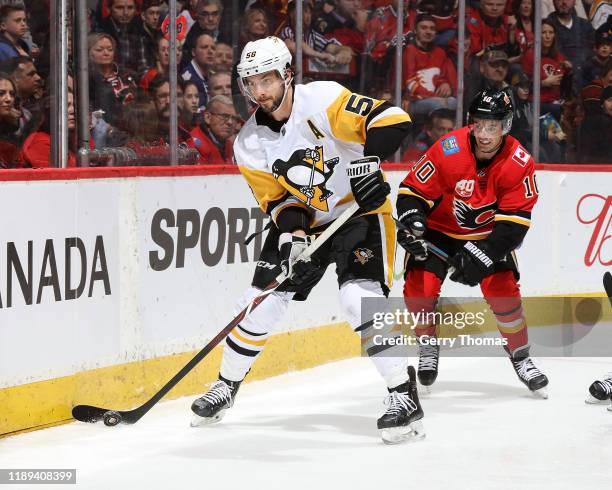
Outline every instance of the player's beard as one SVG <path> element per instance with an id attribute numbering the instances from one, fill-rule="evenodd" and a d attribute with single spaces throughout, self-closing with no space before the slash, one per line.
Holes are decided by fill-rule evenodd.
<path id="1" fill-rule="evenodd" d="M 270 105 L 268 106 L 264 106 L 259 103 L 259 104 L 261 108 L 265 113 L 270 114 L 276 111 L 281 105 L 284 99 L 285 93 L 285 88 L 283 85 L 283 89 L 281 93 L 273 98 Z"/>

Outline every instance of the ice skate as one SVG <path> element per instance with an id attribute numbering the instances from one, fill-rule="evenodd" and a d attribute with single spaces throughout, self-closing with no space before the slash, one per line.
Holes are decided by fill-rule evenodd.
<path id="1" fill-rule="evenodd" d="M 589 393 L 586 398 L 585 402 L 589 404 L 600 404 L 607 403 L 610 401 L 612 394 L 612 372 L 610 372 L 605 375 L 603 379 L 594 381 L 589 388 Z"/>
<path id="2" fill-rule="evenodd" d="M 232 407 L 241 382 L 234 382 L 221 378 L 213 384 L 207 393 L 193 402 L 191 410 L 195 412 L 190 426 L 195 427 L 216 423 L 222 420 L 226 411 Z"/>
<path id="3" fill-rule="evenodd" d="M 524 383 L 533 394 L 545 399 L 549 397 L 546 388 L 548 384 L 548 379 L 540 370 L 529 356 L 529 346 L 525 346 L 514 351 L 510 358 L 515 371 L 520 380 Z"/>
<path id="4" fill-rule="evenodd" d="M 396 444 L 412 440 L 419 440 L 425 437 L 424 427 L 421 420 L 424 415 L 418 397 L 416 379 L 414 367 L 409 366 L 408 371 L 409 377 L 409 381 L 395 388 L 389 395 L 385 402 L 388 406 L 387 411 L 377 420 L 377 426 L 381 434 L 382 439 L 385 444 Z"/>
<path id="5" fill-rule="evenodd" d="M 437 337 L 425 335 L 419 338 L 419 361 L 417 374 L 420 384 L 426 387 L 431 386 L 436 380 L 438 373 L 439 351 L 439 345 L 431 343 L 431 339 L 437 340 Z"/>

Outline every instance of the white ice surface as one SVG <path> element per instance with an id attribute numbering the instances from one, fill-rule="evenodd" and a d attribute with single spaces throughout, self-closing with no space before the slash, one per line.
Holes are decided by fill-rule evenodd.
<path id="1" fill-rule="evenodd" d="M 54 485 L 46 488 L 214 490 L 279 489 L 287 490 L 402 489 L 590 489 L 612 489 L 612 413 L 603 405 L 585 405 L 584 400 L 589 384 L 610 369 L 610 359 L 544 359 L 539 362 L 551 380 L 548 400 L 535 399 L 517 379 L 507 358 L 494 358 L 442 358 L 440 374 L 430 395 L 421 390 L 427 436 L 423 442 L 394 446 L 382 445 L 376 427 L 376 418 L 383 412 L 384 386 L 368 359 L 351 359 L 242 386 L 236 404 L 220 424 L 203 428 L 189 428 L 191 397 L 161 403 L 135 425 L 108 428 L 101 424 L 75 423 L 0 440 L 0 468 L 77 468 L 77 486 Z"/>

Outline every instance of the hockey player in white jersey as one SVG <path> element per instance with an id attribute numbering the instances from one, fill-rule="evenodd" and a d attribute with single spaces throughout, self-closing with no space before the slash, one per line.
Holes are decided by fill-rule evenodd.
<path id="1" fill-rule="evenodd" d="M 237 136 L 234 146 L 235 160 L 260 206 L 271 218 L 273 225 L 269 231 L 256 267 L 252 284 L 236 307 L 238 312 L 282 271 L 288 279 L 240 323 L 227 337 L 218 380 L 207 393 L 193 402 L 194 425 L 217 422 L 233 404 L 240 384 L 263 349 L 270 330 L 285 312 L 291 300 L 305 300 L 321 278 L 329 264 L 335 263 L 342 309 L 351 326 L 356 329 L 361 325 L 361 300 L 365 297 L 384 298 L 391 287 L 395 249 L 395 226 L 391 217 L 390 188 L 380 169 L 365 176 L 349 178 L 347 168 L 354 162 L 364 158 L 376 168 L 381 160 L 394 153 L 409 130 L 410 118 L 404 111 L 388 103 L 353 93 L 335 82 L 313 82 L 306 85 L 295 85 L 291 68 L 291 55 L 283 42 L 275 36 L 247 43 L 237 67 L 241 89 L 258 107 Z M 408 369 L 408 358 L 395 356 L 383 348 L 366 343 L 375 335 L 370 327 L 361 332 L 365 348 L 386 383 L 389 392 L 387 410 L 377 422 L 385 443 L 396 443 L 408 438 L 423 436 L 421 420 L 423 413 L 418 398 L 413 368 Z M 357 201 L 360 210 L 338 229 L 307 262 L 294 260 L 309 244 L 312 236 L 321 232 Z"/>

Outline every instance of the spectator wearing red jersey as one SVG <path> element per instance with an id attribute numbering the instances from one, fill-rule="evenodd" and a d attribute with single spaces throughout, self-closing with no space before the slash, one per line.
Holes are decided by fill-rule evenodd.
<path id="1" fill-rule="evenodd" d="M 419 14 L 415 22 L 415 34 L 414 41 L 405 48 L 403 55 L 403 69 L 405 97 L 409 104 L 410 115 L 419 116 L 425 115 L 438 108 L 456 109 L 456 72 L 454 66 L 442 48 L 433 45 L 436 34 L 436 24 L 432 16 L 428 14 Z"/>
<path id="2" fill-rule="evenodd" d="M 397 31 L 397 0 L 395 0 L 392 4 L 380 7 L 375 10 L 371 18 L 366 25 L 366 49 L 373 61 L 377 64 L 382 64 L 387 56 L 389 49 L 395 46 Z M 409 2 L 404 2 L 404 20 L 403 33 L 405 37 L 411 32 L 411 27 L 410 23 L 412 19 L 408 12 Z"/>
<path id="3" fill-rule="evenodd" d="M 235 129 L 240 120 L 233 105 L 232 100 L 224 96 L 214 96 L 209 102 L 203 114 L 203 122 L 192 130 L 191 133 L 194 143 L 200 154 L 202 163 L 209 164 L 231 164 L 233 161 L 233 141 L 235 133 Z"/>
<path id="4" fill-rule="evenodd" d="M 571 80 L 572 64 L 559 51 L 557 47 L 556 32 L 555 24 L 550 21 L 545 19 L 542 23 L 542 46 L 541 51 L 542 55 L 540 75 L 541 79 L 540 99 L 542 104 L 541 109 L 542 114 L 549 112 L 554 116 L 557 121 L 560 121 L 562 97 L 569 97 L 569 92 L 566 87 L 571 87 Z M 534 50 L 530 49 L 524 55 L 522 61 L 523 71 L 531 78 L 533 78 Z M 565 93 L 562 95 L 562 85 Z"/>
<path id="5" fill-rule="evenodd" d="M 506 4 L 506 0 L 482 0 L 480 3 L 480 10 L 472 10 L 468 20 L 467 25 L 471 39 L 471 54 L 481 55 L 486 47 L 493 45 L 500 47 L 507 52 L 510 57 L 515 56 L 519 53 L 518 46 L 511 42 L 509 34 L 510 32 L 508 16 L 504 15 Z"/>
<path id="6" fill-rule="evenodd" d="M 515 20 L 515 28 L 511 30 L 510 35 L 519 46 L 521 54 L 534 46 L 534 4 L 533 0 L 512 0 L 512 13 Z"/>
<path id="7" fill-rule="evenodd" d="M 50 123 L 50 118 L 46 117 L 39 131 L 33 133 L 27 137 L 22 146 L 19 158 L 25 167 L 41 168 L 54 166 L 51 161 L 51 146 Z M 74 98 L 73 92 L 69 91 L 67 108 L 68 122 L 69 138 L 71 149 L 68 153 L 68 158 L 67 167 L 76 167 L 76 158 L 75 154 L 76 142 L 76 124 Z M 46 105 L 50 106 L 51 99 L 49 96 L 45 101 Z"/>
<path id="8" fill-rule="evenodd" d="M 315 27 L 327 37 L 338 41 L 341 45 L 350 47 L 355 55 L 360 55 L 365 52 L 365 35 L 367 20 L 367 11 L 363 9 L 361 0 L 336 0 L 336 5 L 334 9 L 315 19 Z M 358 90 L 358 85 L 359 61 L 355 56 L 349 66 L 349 72 L 341 77 L 335 77 L 341 80 L 344 85 L 353 90 Z"/>
<path id="9" fill-rule="evenodd" d="M 411 27 L 414 27 L 414 23 L 417 14 L 424 13 L 432 15 L 435 21 L 437 34 L 434 43 L 438 46 L 447 46 L 454 41 L 456 42 L 457 30 L 458 10 L 457 1 L 441 0 L 420 0 L 416 6 L 416 10 L 412 10 L 409 21 L 412 22 Z"/>

